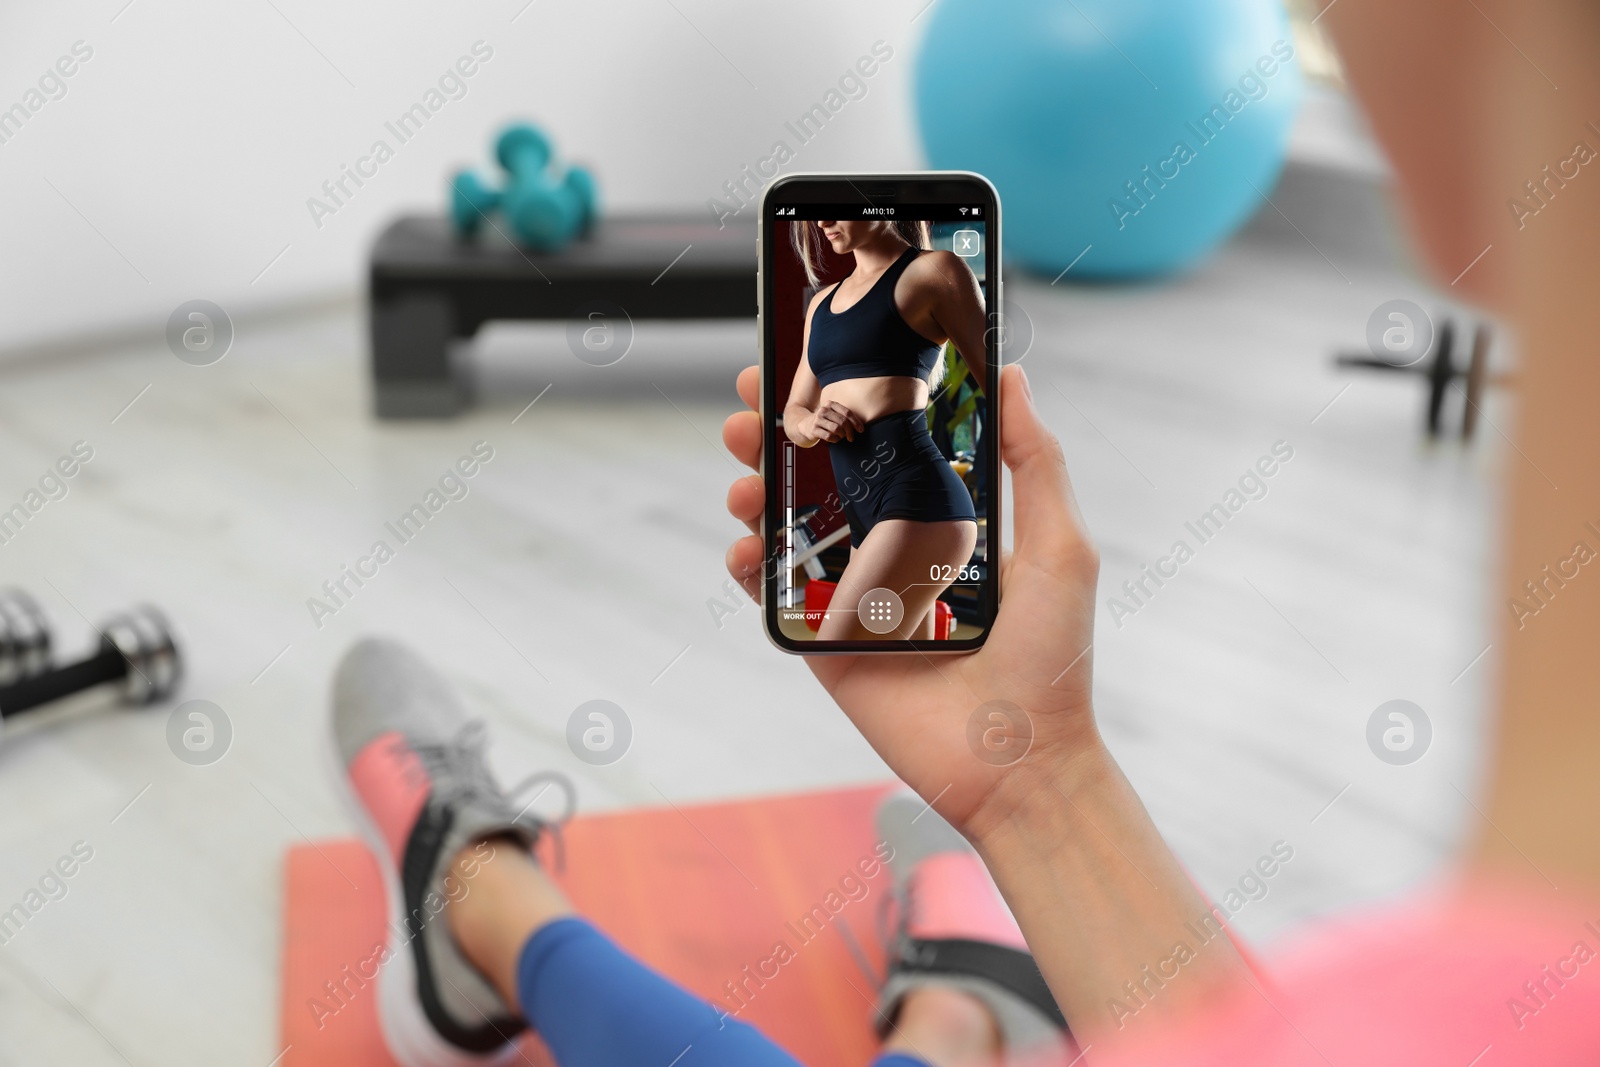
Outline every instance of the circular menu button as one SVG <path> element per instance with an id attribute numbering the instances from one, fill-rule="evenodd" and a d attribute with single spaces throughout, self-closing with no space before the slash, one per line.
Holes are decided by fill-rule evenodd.
<path id="1" fill-rule="evenodd" d="M 858 605 L 859 619 L 864 627 L 875 634 L 888 634 L 897 629 L 904 619 L 904 606 L 899 596 L 890 589 L 880 587 L 871 590 L 862 597 Z"/>

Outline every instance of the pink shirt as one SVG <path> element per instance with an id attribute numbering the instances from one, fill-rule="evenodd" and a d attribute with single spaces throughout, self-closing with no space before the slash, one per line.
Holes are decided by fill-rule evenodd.
<path id="1" fill-rule="evenodd" d="M 1182 1027 L 1108 1057 L 1087 1056 L 1098 1067 L 1331 1067 L 1600 1067 L 1600 902 L 1548 888 L 1477 883 L 1436 888 L 1379 911 L 1325 922 L 1267 969 L 1271 977 L 1237 993 L 1195 1025 Z"/>

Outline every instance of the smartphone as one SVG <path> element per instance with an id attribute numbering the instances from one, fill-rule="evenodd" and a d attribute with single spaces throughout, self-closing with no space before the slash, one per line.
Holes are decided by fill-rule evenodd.
<path id="1" fill-rule="evenodd" d="M 763 622 L 771 642 L 790 653 L 959 653 L 982 647 L 997 612 L 1001 492 L 997 377 L 1002 363 L 1000 201 L 990 181 L 970 171 L 901 174 L 790 174 L 765 189 L 758 240 L 765 560 L 762 587 Z"/>

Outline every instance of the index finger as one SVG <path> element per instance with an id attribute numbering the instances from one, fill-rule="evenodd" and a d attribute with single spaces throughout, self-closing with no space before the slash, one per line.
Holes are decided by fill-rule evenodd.
<path id="1" fill-rule="evenodd" d="M 751 410 L 759 410 L 759 368 L 753 365 L 747 367 L 738 374 L 736 382 L 737 391 L 741 398 Z"/>

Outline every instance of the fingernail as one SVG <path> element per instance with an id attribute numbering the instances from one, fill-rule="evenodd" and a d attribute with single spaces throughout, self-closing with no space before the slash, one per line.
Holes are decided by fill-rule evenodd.
<path id="1" fill-rule="evenodd" d="M 1031 404 L 1034 398 L 1026 371 L 1020 366 L 1018 366 L 1018 372 L 1025 395 Z"/>

